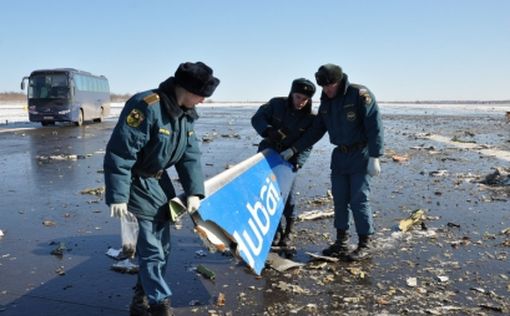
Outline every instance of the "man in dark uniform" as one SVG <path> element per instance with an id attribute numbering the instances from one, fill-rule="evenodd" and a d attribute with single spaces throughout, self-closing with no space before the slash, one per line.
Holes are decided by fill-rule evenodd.
<path id="1" fill-rule="evenodd" d="M 313 126 L 305 136 L 299 140 L 290 148 L 281 153 L 286 160 L 321 139 L 324 134 L 328 132 L 331 143 L 337 146 L 332 152 L 331 167 L 332 171 L 331 176 L 335 213 L 336 242 L 329 247 L 323 250 L 323 255 L 334 256 L 351 260 L 360 260 L 369 257 L 370 237 L 374 232 L 372 211 L 369 204 L 370 180 L 372 176 L 380 175 L 380 167 L 379 158 L 383 153 L 383 128 L 378 106 L 374 96 L 367 88 L 361 85 L 350 84 L 346 75 L 339 66 L 332 64 L 327 64 L 320 67 L 315 75 L 317 82 L 323 89 L 319 111 Z M 352 253 L 348 253 L 349 208 L 352 212 L 358 238 L 358 246 Z"/>
<path id="2" fill-rule="evenodd" d="M 213 94 L 220 81 L 213 76 L 213 70 L 201 62 L 187 62 L 180 65 L 173 76 L 160 84 L 158 89 L 138 93 L 127 101 L 120 115 L 107 146 L 104 161 L 104 167 L 106 191 L 106 202 L 110 207 L 112 216 L 138 221 L 139 229 L 136 251 L 139 262 L 139 272 L 134 296 L 130 308 L 130 315 L 171 315 L 170 299 L 171 291 L 164 279 L 170 250 L 170 221 L 168 201 L 177 194 L 165 169 L 175 166 L 187 198 L 187 209 L 190 213 L 197 210 L 204 195 L 204 178 L 201 163 L 201 155 L 194 129 L 194 123 L 198 116 L 194 106 Z"/>
<path id="3" fill-rule="evenodd" d="M 279 152 L 288 148 L 298 139 L 304 134 L 307 129 L 311 127 L 315 116 L 312 112 L 312 98 L 315 92 L 315 85 L 310 81 L 304 78 L 300 78 L 293 81 L 290 92 L 288 97 L 276 97 L 260 107 L 251 119 L 252 125 L 260 136 L 265 137 L 260 143 L 258 149 L 259 152 L 267 148 L 271 148 Z M 283 212 L 283 216 L 277 231 L 273 245 L 281 247 L 285 249 L 288 245 L 288 239 L 291 232 L 294 219 L 293 215 L 295 206 L 293 189 L 294 183 L 293 183 Z M 289 160 L 296 171 L 303 166 L 313 147 L 310 146 Z"/>

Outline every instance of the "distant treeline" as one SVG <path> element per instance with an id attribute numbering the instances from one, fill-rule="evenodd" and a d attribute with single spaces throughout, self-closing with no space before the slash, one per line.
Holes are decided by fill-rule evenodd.
<path id="1" fill-rule="evenodd" d="M 425 101 L 379 101 L 379 103 L 407 104 L 510 104 L 510 100 L 432 100 Z M 18 92 L 0 92 L 0 101 L 5 102 L 22 102 L 26 100 L 26 94 Z M 127 93 L 125 94 L 121 94 L 111 93 L 111 102 L 124 102 L 129 99 L 132 95 Z M 265 103 L 262 101 L 214 101 L 211 99 L 207 99 L 205 103 L 255 103 L 260 104 Z"/>

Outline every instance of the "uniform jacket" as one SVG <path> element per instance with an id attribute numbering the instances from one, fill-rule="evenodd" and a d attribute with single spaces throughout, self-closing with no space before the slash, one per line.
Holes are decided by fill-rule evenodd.
<path id="1" fill-rule="evenodd" d="M 321 97 L 321 102 L 317 116 L 311 129 L 305 136 L 294 144 L 293 148 L 299 152 L 318 141 L 327 131 L 331 143 L 338 146 L 333 152 L 331 167 L 334 172 L 346 173 L 357 172 L 366 172 L 368 157 L 380 157 L 383 153 L 383 127 L 378 105 L 374 96 L 365 86 L 348 83 L 347 75 L 344 74 L 344 78 L 341 82 L 337 95 L 332 99 L 323 93 Z M 360 146 L 357 150 L 342 151 L 340 147 L 347 147 Z"/>
<path id="2" fill-rule="evenodd" d="M 264 138 L 259 145 L 258 151 L 261 151 L 268 147 L 280 152 L 288 148 L 297 140 L 304 135 L 305 131 L 312 126 L 315 115 L 312 113 L 311 102 L 300 110 L 296 110 L 292 105 L 290 97 L 278 97 L 272 99 L 267 103 L 260 107 L 251 119 L 252 125 L 258 133 Z M 295 166 L 302 167 L 310 154 L 312 147 L 308 146 L 288 161 Z M 287 136 L 280 143 L 273 143 L 267 136 L 267 127 L 272 127 L 277 130 L 279 130 Z"/>
<path id="3" fill-rule="evenodd" d="M 161 84 L 159 89 L 142 92 L 135 95 L 127 101 L 120 115 L 107 146 L 104 162 L 104 170 L 106 190 L 106 204 L 127 202 L 129 211 L 141 217 L 148 219 L 168 219 L 168 201 L 175 196 L 175 190 L 166 171 L 170 166 L 175 166 L 183 188 L 187 195 L 193 195 L 204 196 L 204 180 L 201 162 L 201 154 L 196 136 L 194 132 L 194 121 L 199 117 L 194 109 L 183 109 L 177 104 L 174 92 L 173 77 Z"/>

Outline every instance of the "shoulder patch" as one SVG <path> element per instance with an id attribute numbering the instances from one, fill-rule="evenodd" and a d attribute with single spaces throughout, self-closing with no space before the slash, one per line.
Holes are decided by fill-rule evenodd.
<path id="1" fill-rule="evenodd" d="M 144 115 L 142 111 L 138 109 L 134 108 L 136 109 L 132 109 L 126 119 L 127 125 L 131 127 L 138 128 L 144 120 Z"/>
<path id="2" fill-rule="evenodd" d="M 366 88 L 360 88 L 359 90 L 359 94 L 361 98 L 362 98 L 365 105 L 370 105 L 372 102 L 372 96 L 371 98 L 370 94 Z"/>
<path id="3" fill-rule="evenodd" d="M 160 98 L 158 94 L 154 93 L 153 93 L 149 95 L 145 97 L 144 96 L 144 101 L 148 104 L 146 105 L 151 105 L 157 102 L 159 102 Z"/>

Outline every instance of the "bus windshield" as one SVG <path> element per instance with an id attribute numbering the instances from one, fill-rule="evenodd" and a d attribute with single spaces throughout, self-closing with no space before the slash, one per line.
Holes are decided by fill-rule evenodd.
<path id="1" fill-rule="evenodd" d="M 66 74 L 44 74 L 36 75 L 38 74 L 31 76 L 29 82 L 28 97 L 32 99 L 39 99 L 43 98 L 56 99 L 67 99 L 71 96 L 69 94 L 70 90 Z"/>

